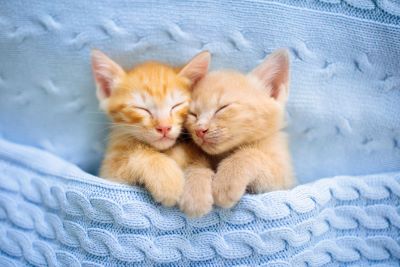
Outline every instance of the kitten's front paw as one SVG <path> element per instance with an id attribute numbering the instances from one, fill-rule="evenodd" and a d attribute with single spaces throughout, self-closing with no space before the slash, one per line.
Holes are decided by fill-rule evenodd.
<path id="1" fill-rule="evenodd" d="M 151 192 L 155 200 L 165 206 L 170 207 L 176 205 L 180 198 L 182 194 L 184 185 L 184 175 L 180 168 L 176 167 L 177 168 L 169 168 L 167 172 L 161 177 L 157 181 L 158 183 L 156 192 Z"/>
<path id="2" fill-rule="evenodd" d="M 190 217 L 200 217 L 210 212 L 212 209 L 213 202 L 211 186 L 211 176 L 210 178 L 206 178 L 200 183 L 191 183 L 189 182 L 185 185 L 183 194 L 180 200 L 179 205 L 180 209 L 186 214 Z M 197 177 L 199 179 L 203 179 L 198 177 Z"/>
<path id="3" fill-rule="evenodd" d="M 234 206 L 240 199 L 244 193 L 246 188 L 246 184 L 239 183 L 241 181 L 236 181 L 229 176 L 226 176 L 221 173 L 217 173 L 212 184 L 212 191 L 214 202 L 217 206 L 224 208 L 230 208 Z"/>

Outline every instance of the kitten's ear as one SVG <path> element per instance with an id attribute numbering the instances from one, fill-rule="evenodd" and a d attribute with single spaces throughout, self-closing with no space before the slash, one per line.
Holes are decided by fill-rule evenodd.
<path id="1" fill-rule="evenodd" d="M 93 73 L 95 80 L 97 88 L 97 96 L 100 102 L 100 106 L 104 108 L 104 102 L 110 97 L 113 90 L 117 84 L 122 78 L 125 74 L 124 70 L 116 63 L 113 61 L 103 53 L 98 50 L 92 50 L 91 54 L 92 68 Z"/>
<path id="2" fill-rule="evenodd" d="M 180 70 L 179 75 L 188 78 L 191 82 L 192 85 L 202 78 L 207 74 L 211 58 L 211 54 L 207 51 L 203 51 L 198 54 L 194 57 Z"/>
<path id="3" fill-rule="evenodd" d="M 289 55 L 287 49 L 281 49 L 276 51 L 270 55 L 258 66 L 253 70 L 252 70 L 250 74 L 255 76 L 261 81 L 265 88 L 269 93 L 271 97 L 282 103 L 286 102 L 288 96 L 289 90 Z"/>

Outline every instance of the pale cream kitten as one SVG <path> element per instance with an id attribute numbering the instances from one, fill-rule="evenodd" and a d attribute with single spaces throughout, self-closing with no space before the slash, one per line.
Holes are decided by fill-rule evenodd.
<path id="1" fill-rule="evenodd" d="M 243 74 L 236 71 L 217 71 L 207 74 L 195 87 L 192 92 L 192 100 L 186 126 L 196 143 L 207 153 L 213 157 L 216 168 L 216 173 L 212 182 L 212 192 L 215 204 L 225 208 L 231 207 L 238 202 L 247 189 L 252 192 L 259 193 L 279 189 L 284 189 L 293 185 L 294 179 L 286 135 L 282 131 L 284 125 L 284 111 L 289 88 L 289 58 L 286 50 L 279 50 L 270 55 L 265 61 L 248 74 Z M 203 179 L 202 184 L 196 183 L 197 188 L 206 187 L 209 180 Z M 198 201 L 192 204 L 200 206 L 207 205 Z M 195 191 L 194 187 L 191 191 Z"/>

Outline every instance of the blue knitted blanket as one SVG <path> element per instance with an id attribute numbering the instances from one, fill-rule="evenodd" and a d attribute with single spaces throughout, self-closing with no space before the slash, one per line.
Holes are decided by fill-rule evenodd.
<path id="1" fill-rule="evenodd" d="M 0 4 L 0 266 L 139 266 L 168 264 L 179 266 L 205 265 L 214 266 L 334 266 L 399 265 L 400 239 L 400 2 L 396 0 L 193 0 L 181 1 L 137 0 L 71 0 L 67 1 L 3 0 Z M 212 52 L 212 68 L 232 68 L 249 71 L 272 51 L 286 46 L 291 52 L 291 90 L 287 107 L 288 129 L 296 174 L 301 185 L 289 191 L 282 191 L 253 196 L 246 195 L 233 210 L 216 209 L 204 218 L 189 220 L 175 208 L 168 209 L 155 204 L 146 192 L 138 188 L 109 183 L 94 176 L 103 153 L 107 129 L 106 118 L 99 112 L 89 61 L 90 49 L 101 49 L 126 68 L 150 58 L 180 65 L 203 49 Z"/>
<path id="2" fill-rule="evenodd" d="M 391 173 L 358 177 L 345 176 L 320 180 L 312 184 L 299 186 L 290 191 L 280 191 L 259 195 L 247 196 L 232 210 L 215 209 L 211 214 L 199 219 L 187 219 L 177 208 L 164 208 L 154 203 L 145 191 L 135 187 L 113 184 L 85 173 L 73 165 L 45 152 L 0 140 L 0 266 L 18 266 L 22 265 L 47 266 L 112 266 L 172 264 L 178 266 L 187 266 L 195 264 L 213 266 L 321 266 L 330 264 L 341 265 L 365 266 L 371 263 L 397 266 L 400 259 L 400 217 L 398 207 L 400 199 L 400 173 Z"/>

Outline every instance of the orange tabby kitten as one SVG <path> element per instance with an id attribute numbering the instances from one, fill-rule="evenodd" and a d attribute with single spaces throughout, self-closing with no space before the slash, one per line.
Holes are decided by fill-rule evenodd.
<path id="1" fill-rule="evenodd" d="M 127 183 L 144 185 L 150 192 L 156 201 L 168 206 L 174 206 L 180 198 L 184 187 L 184 174 L 182 169 L 187 169 L 189 173 L 193 169 L 201 169 L 199 166 L 208 166 L 206 161 L 190 143 L 175 144 L 187 114 L 192 86 L 206 74 L 211 56 L 208 52 L 200 53 L 181 69 L 174 68 L 158 62 L 150 62 L 144 63 L 128 71 L 124 71 L 118 64 L 114 62 L 100 51 L 94 50 L 92 54 L 92 68 L 97 87 L 97 96 L 101 107 L 113 121 L 107 150 L 100 171 L 100 176 Z"/>
<path id="2" fill-rule="evenodd" d="M 216 205 L 227 208 L 232 207 L 241 197 L 247 189 L 256 193 L 291 187 L 294 180 L 286 135 L 281 131 L 284 126 L 284 107 L 288 95 L 289 75 L 289 59 L 286 50 L 279 50 L 271 55 L 262 63 L 247 75 L 234 71 L 219 71 L 211 72 L 198 82 L 193 90 L 189 116 L 186 125 L 194 140 L 204 151 L 213 156 L 217 170 L 212 182 L 212 194 Z M 203 180 L 205 187 L 208 180 Z M 195 203 L 200 206 L 204 203 Z"/>

